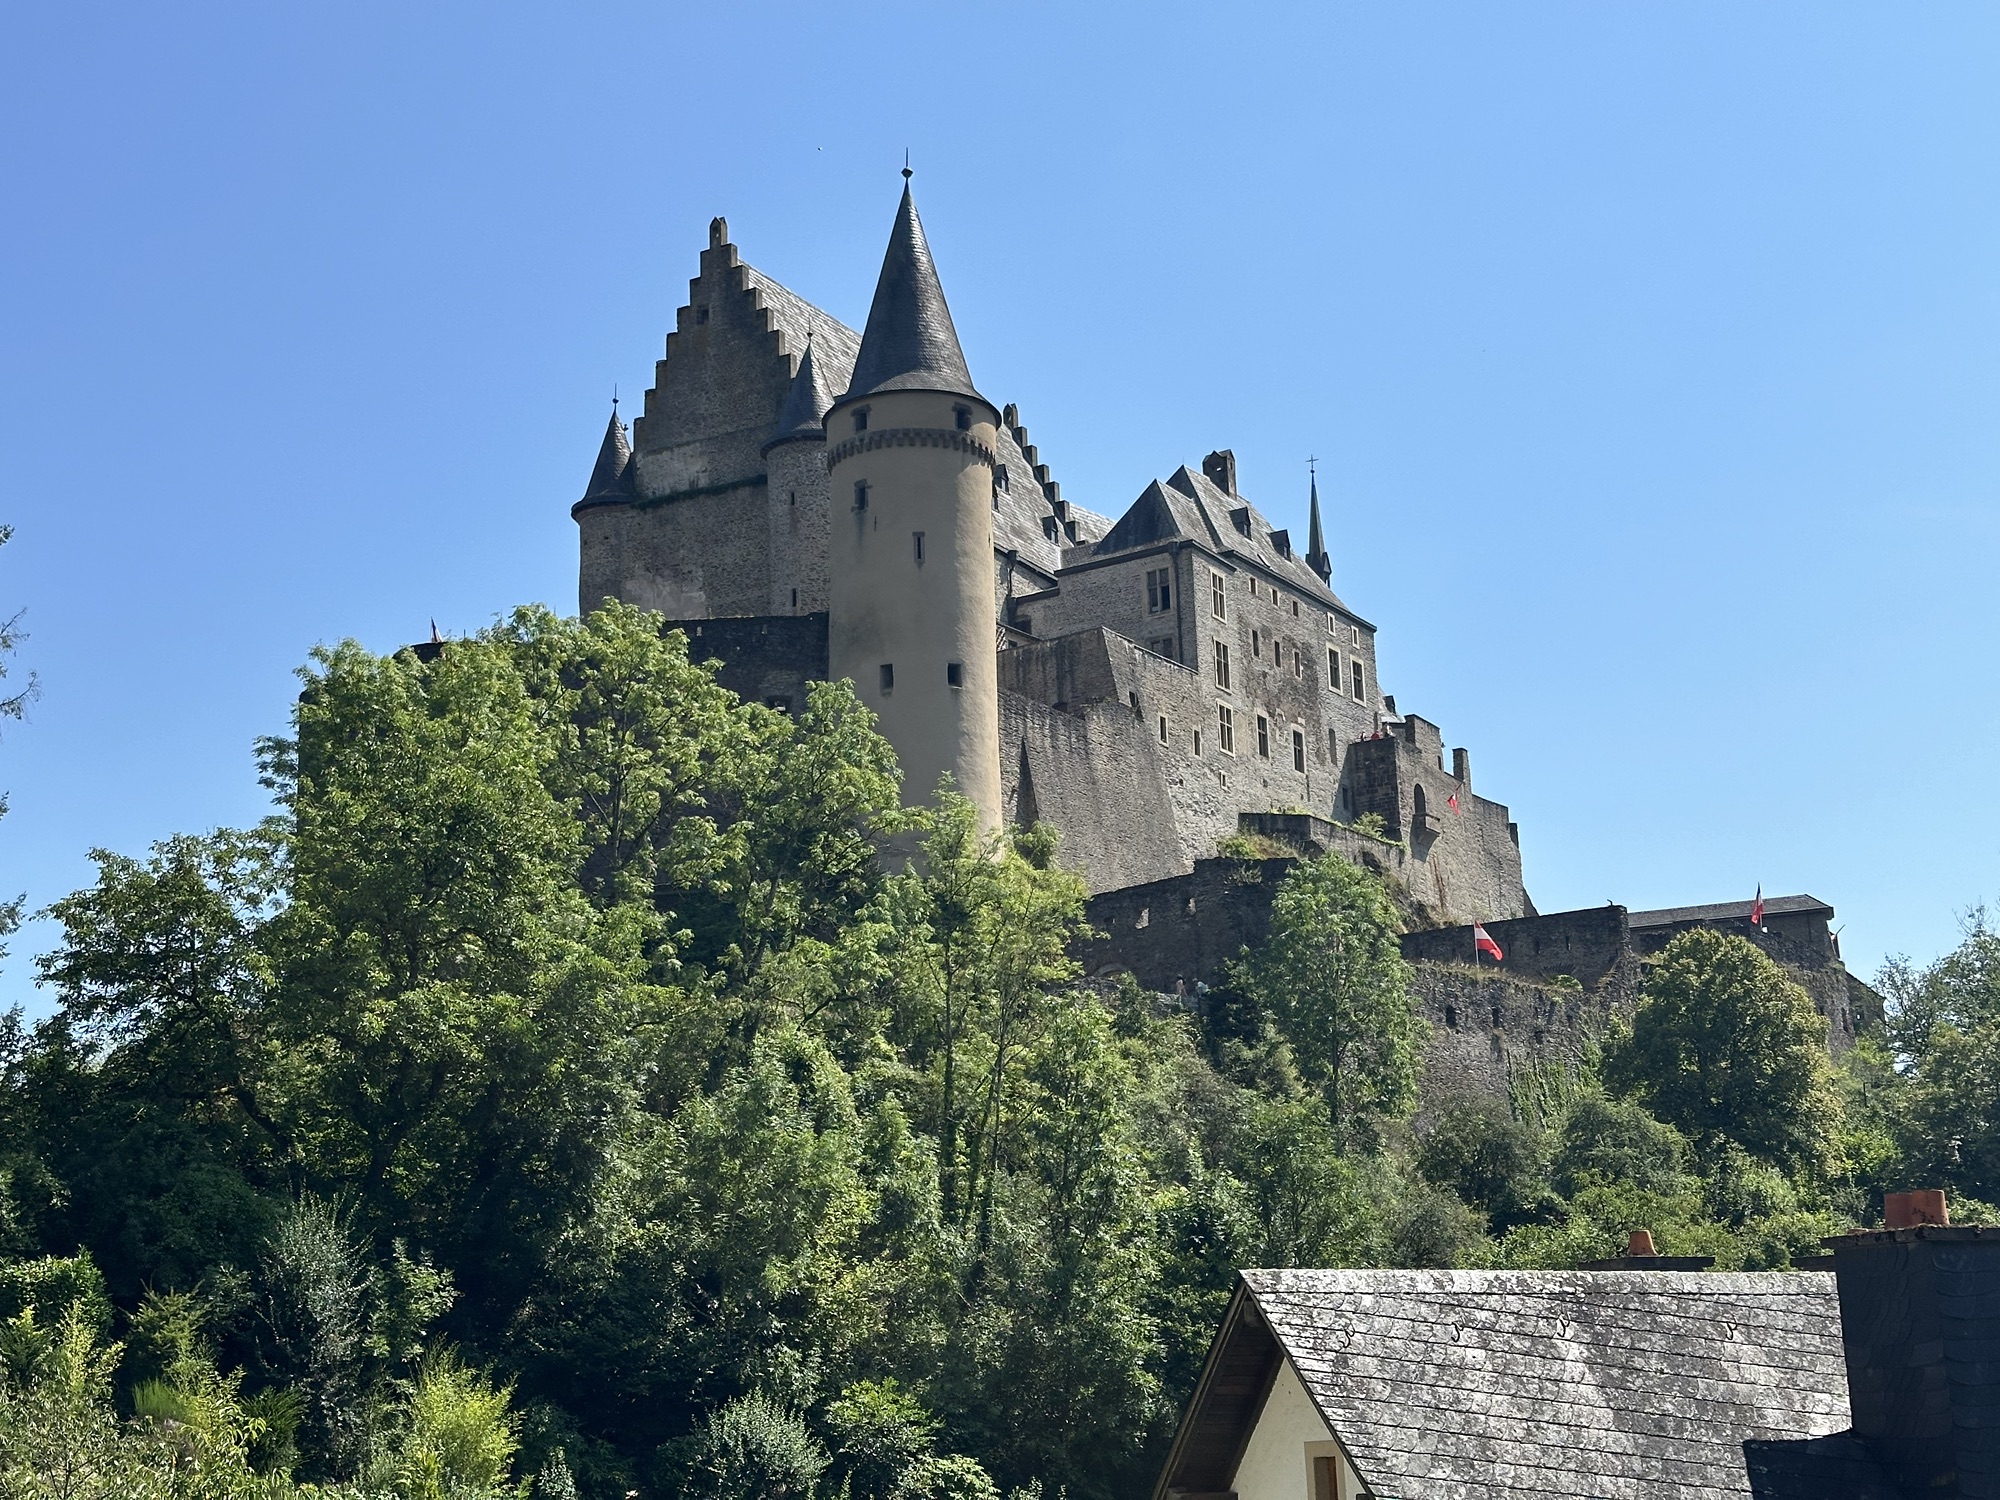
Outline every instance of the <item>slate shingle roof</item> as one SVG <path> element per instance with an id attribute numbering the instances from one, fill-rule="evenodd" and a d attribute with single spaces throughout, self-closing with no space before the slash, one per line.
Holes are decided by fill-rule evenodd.
<path id="1" fill-rule="evenodd" d="M 925 390 L 977 397 L 909 188 L 906 182 L 847 393 L 848 397 L 889 390 Z"/>
<path id="2" fill-rule="evenodd" d="M 1685 1500 L 1819 1496 L 1852 1500 L 1891 1494 L 1858 1443 L 1826 1441 L 1850 1425 L 1840 1320 L 1833 1276 L 1823 1273 L 1702 1274 L 1646 1272 L 1245 1271 L 1243 1283 L 1362 1478 L 1382 1500 L 1440 1497 L 1681 1497 Z"/>

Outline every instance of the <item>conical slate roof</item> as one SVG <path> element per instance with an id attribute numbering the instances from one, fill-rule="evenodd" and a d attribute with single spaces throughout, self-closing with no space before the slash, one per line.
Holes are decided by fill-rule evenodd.
<path id="1" fill-rule="evenodd" d="M 1329 580 L 1331 571 L 1330 560 L 1325 547 L 1315 474 L 1311 482 L 1308 544 L 1306 563 L 1324 580 Z"/>
<path id="2" fill-rule="evenodd" d="M 823 416 L 834 402 L 821 376 L 810 336 L 806 348 L 778 419 L 772 444 L 795 438 L 815 438 L 823 436 Z"/>
<path id="3" fill-rule="evenodd" d="M 635 471 L 632 452 L 624 423 L 620 419 L 614 402 L 612 414 L 584 497 L 585 501 L 621 499 L 631 498 L 636 494 Z"/>
<path id="4" fill-rule="evenodd" d="M 912 198 L 907 179 L 845 399 L 886 390 L 925 390 L 977 397 Z"/>

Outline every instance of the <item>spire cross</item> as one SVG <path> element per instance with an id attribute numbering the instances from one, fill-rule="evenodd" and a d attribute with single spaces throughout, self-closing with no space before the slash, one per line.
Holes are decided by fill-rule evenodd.
<path id="1" fill-rule="evenodd" d="M 1309 465 L 1309 475 L 1316 479 L 1316 457 L 1309 457 L 1308 461 Z"/>
<path id="2" fill-rule="evenodd" d="M 906 146 L 905 160 L 905 164 L 901 174 L 907 182 L 913 175 L 913 171 L 910 165 L 910 151 Z"/>

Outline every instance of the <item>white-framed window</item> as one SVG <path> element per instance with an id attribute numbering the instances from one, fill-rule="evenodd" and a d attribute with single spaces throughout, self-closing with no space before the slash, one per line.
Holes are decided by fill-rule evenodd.
<path id="1" fill-rule="evenodd" d="M 1146 571 L 1147 607 L 1149 613 L 1155 614 L 1169 611 L 1171 607 L 1171 574 L 1169 569 L 1161 568 Z"/>
<path id="2" fill-rule="evenodd" d="M 1331 688 L 1337 692 L 1341 686 L 1340 661 L 1338 649 L 1330 646 L 1327 650 L 1328 681 Z"/>
<path id="3" fill-rule="evenodd" d="M 1217 642 L 1214 648 L 1215 679 L 1217 687 L 1226 691 L 1230 689 L 1230 674 L 1229 653 L 1227 643 Z"/>
<path id="4" fill-rule="evenodd" d="M 1233 730 L 1233 710 L 1227 705 L 1218 705 L 1218 729 L 1219 747 L 1223 753 L 1234 755 Z"/>
<path id="5" fill-rule="evenodd" d="M 1267 716 L 1259 713 L 1256 717 L 1256 728 L 1257 750 L 1259 757 L 1268 759 L 1270 755 L 1270 743 L 1269 722 Z"/>
<path id="6" fill-rule="evenodd" d="M 1221 619 L 1226 618 L 1226 592 L 1224 576 L 1219 572 L 1212 571 L 1212 613 L 1214 618 Z"/>

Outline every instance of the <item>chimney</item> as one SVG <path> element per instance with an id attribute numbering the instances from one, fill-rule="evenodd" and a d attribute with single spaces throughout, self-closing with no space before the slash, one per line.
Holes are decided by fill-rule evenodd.
<path id="1" fill-rule="evenodd" d="M 1593 1271 L 1626 1271 L 1630 1270 L 1686 1272 L 1706 1270 L 1714 1264 L 1714 1258 L 1709 1256 L 1668 1257 L 1660 1255 L 1650 1229 L 1630 1230 L 1625 1255 L 1580 1263 L 1578 1269 Z"/>
<path id="2" fill-rule="evenodd" d="M 2000 1497 L 2000 1472 L 1993 1461 L 2000 1448 L 2000 1227 L 1951 1226 L 1943 1192 L 1929 1190 L 1886 1195 L 1884 1228 L 1829 1238 L 1840 1304 L 1853 1428 L 1898 1482 L 1915 1492 L 1938 1497 Z"/>
<path id="3" fill-rule="evenodd" d="M 1458 781 L 1470 787 L 1471 777 L 1469 751 L 1463 747 L 1452 749 L 1452 776 Z"/>
<path id="4" fill-rule="evenodd" d="M 1220 450 L 1209 453 L 1202 461 L 1202 473 L 1227 494 L 1232 496 L 1237 495 L 1236 464 L 1232 450 Z"/>

